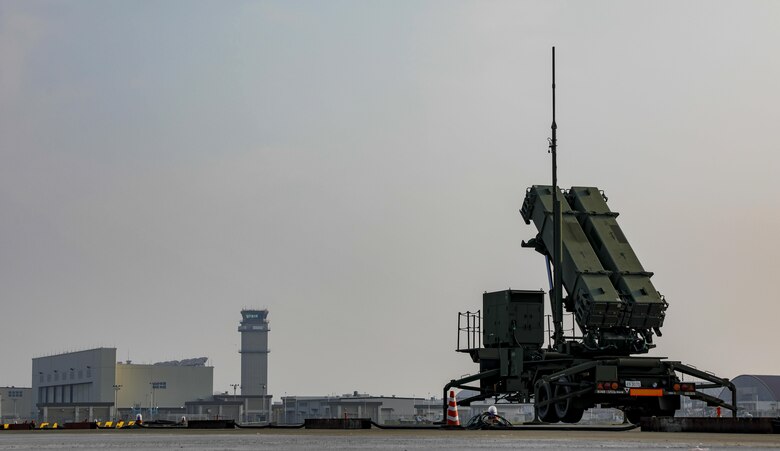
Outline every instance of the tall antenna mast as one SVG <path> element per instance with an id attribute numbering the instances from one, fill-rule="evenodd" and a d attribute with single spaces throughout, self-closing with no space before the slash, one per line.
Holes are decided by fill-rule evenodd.
<path id="1" fill-rule="evenodd" d="M 554 328 L 554 343 L 556 347 L 564 344 L 563 328 L 562 276 L 561 266 L 562 262 L 561 227 L 561 211 L 557 178 L 557 137 L 556 110 L 555 91 L 556 87 L 555 78 L 555 48 L 553 45 L 552 50 L 552 112 L 551 137 L 549 145 L 550 152 L 552 156 L 552 182 L 553 204 L 553 239 L 554 243 L 553 250 L 553 279 L 552 308 Z"/>

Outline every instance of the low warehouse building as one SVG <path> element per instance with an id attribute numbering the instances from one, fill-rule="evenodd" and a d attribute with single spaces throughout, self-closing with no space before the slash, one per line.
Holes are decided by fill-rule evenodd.
<path id="1" fill-rule="evenodd" d="M 739 416 L 766 417 L 780 417 L 780 375 L 741 375 L 731 380 L 737 388 L 737 403 Z M 721 393 L 719 397 L 727 402 L 731 402 L 731 392 L 725 389 Z"/>
<path id="2" fill-rule="evenodd" d="M 35 412 L 33 408 L 32 395 L 32 389 L 29 387 L 0 387 L 0 423 L 8 423 L 21 422 L 35 419 Z"/>

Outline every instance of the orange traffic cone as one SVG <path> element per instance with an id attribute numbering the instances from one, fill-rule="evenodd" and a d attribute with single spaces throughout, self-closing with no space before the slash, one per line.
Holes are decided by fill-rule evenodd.
<path id="1" fill-rule="evenodd" d="M 458 415 L 457 404 L 455 396 L 454 389 L 449 392 L 448 406 L 447 415 L 447 426 L 460 426 L 459 416 Z"/>

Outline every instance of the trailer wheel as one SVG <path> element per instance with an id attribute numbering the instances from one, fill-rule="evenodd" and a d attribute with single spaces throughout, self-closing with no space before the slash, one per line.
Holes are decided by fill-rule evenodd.
<path id="1" fill-rule="evenodd" d="M 567 398 L 554 404 L 556 413 L 561 422 L 568 423 L 577 423 L 581 420 L 584 413 L 584 409 L 575 406 L 573 398 Z M 554 390 L 554 396 L 557 398 L 568 395 L 572 391 L 571 387 L 567 385 L 557 384 Z M 558 382 L 568 382 L 567 378 L 561 378 Z"/>
<path id="2" fill-rule="evenodd" d="M 548 382 L 544 382 L 539 386 L 535 395 L 535 406 L 538 418 L 542 421 L 548 423 L 555 423 L 559 421 L 554 404 L 550 403 L 540 406 L 540 403 L 548 401 L 552 398 L 552 390 L 550 385 Z"/>
<path id="3" fill-rule="evenodd" d="M 643 416 L 643 412 L 641 410 L 629 409 L 625 409 L 624 412 L 625 419 L 630 423 L 637 425 L 640 424 L 641 417 Z"/>

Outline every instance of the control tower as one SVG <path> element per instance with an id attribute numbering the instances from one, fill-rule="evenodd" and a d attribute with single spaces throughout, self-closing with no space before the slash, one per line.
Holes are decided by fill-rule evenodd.
<path id="1" fill-rule="evenodd" d="M 270 329 L 267 317 L 269 313 L 267 309 L 258 310 L 250 309 L 241 310 L 242 318 L 238 330 L 241 334 L 241 347 L 239 351 L 241 355 L 241 394 L 245 396 L 260 395 L 266 395 L 268 388 L 267 382 L 268 366 L 268 333 Z"/>

